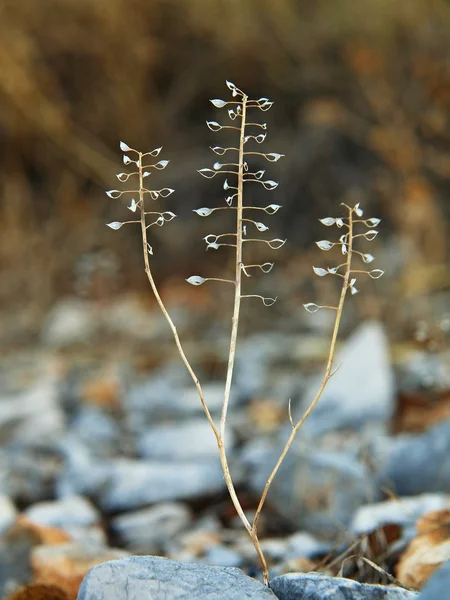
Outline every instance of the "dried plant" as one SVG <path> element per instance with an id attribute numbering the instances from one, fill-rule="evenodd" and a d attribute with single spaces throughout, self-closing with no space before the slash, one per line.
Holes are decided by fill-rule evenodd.
<path id="1" fill-rule="evenodd" d="M 259 298 L 265 306 L 272 306 L 277 299 L 253 293 L 243 293 L 243 275 L 249 279 L 253 270 L 270 273 L 275 263 L 247 264 L 244 255 L 244 245 L 262 243 L 275 250 L 282 247 L 286 240 L 278 238 L 266 239 L 255 236 L 251 229 L 263 233 L 270 229 L 267 225 L 253 218 L 255 210 L 271 215 L 278 211 L 281 205 L 252 206 L 245 204 L 244 191 L 246 184 L 259 184 L 269 191 L 274 190 L 279 184 L 271 179 L 264 179 L 265 170 L 254 170 L 247 161 L 262 157 L 269 162 L 276 162 L 284 155 L 273 152 L 266 153 L 255 150 L 253 145 L 265 142 L 267 125 L 248 118 L 253 110 L 268 111 L 273 103 L 267 98 L 251 99 L 232 83 L 226 81 L 233 99 L 228 101 L 217 99 L 210 100 L 217 109 L 226 108 L 232 124 L 222 125 L 215 121 L 207 121 L 208 128 L 215 132 L 227 129 L 236 131 L 238 140 L 234 147 L 215 146 L 210 149 L 217 155 L 230 157 L 198 172 L 208 180 L 224 174 L 232 177 L 224 179 L 223 188 L 231 193 L 225 199 L 225 205 L 213 208 L 203 207 L 194 210 L 200 217 L 207 217 L 220 210 L 235 212 L 235 227 L 232 232 L 205 235 L 206 249 L 218 250 L 222 247 L 234 249 L 234 275 L 227 278 L 193 275 L 186 280 L 195 287 L 209 281 L 230 284 L 235 288 L 228 362 L 220 421 L 217 426 L 211 415 L 200 383 L 184 352 L 175 326 L 159 294 L 151 272 L 150 257 L 153 253 L 147 233 L 152 226 L 162 226 L 177 216 L 171 212 L 147 211 L 146 200 L 156 200 L 169 196 L 174 190 L 170 188 L 151 190 L 145 187 L 144 180 L 151 175 L 152 169 L 163 170 L 169 162 L 162 159 L 154 164 L 146 164 L 151 158 L 159 156 L 161 148 L 143 154 L 121 142 L 120 147 L 125 153 L 124 164 L 135 165 L 137 170 L 130 173 L 118 173 L 117 178 L 124 183 L 134 176 L 138 184 L 137 189 L 113 190 L 106 192 L 110 198 L 119 198 L 125 194 L 135 196 L 128 207 L 133 213 L 139 211 L 140 219 L 108 223 L 109 227 L 116 230 L 126 224 L 141 224 L 145 270 L 156 299 L 171 329 L 180 355 L 196 387 L 205 413 L 216 439 L 225 480 L 232 502 L 253 543 L 261 565 L 264 582 L 268 584 L 269 579 L 268 566 L 258 538 L 258 521 L 272 482 L 298 431 L 319 400 L 331 376 L 338 332 L 347 291 L 357 293 L 355 275 L 367 274 L 375 280 L 384 273 L 378 269 L 368 271 L 353 268 L 352 260 L 356 254 L 365 263 L 371 263 L 375 258 L 354 248 L 355 240 L 361 237 L 369 241 L 375 238 L 377 231 L 373 229 L 381 220 L 374 218 L 362 219 L 363 212 L 358 204 L 353 207 L 343 204 L 348 214 L 338 218 L 328 217 L 320 221 L 326 226 L 336 226 L 344 231 L 337 242 L 323 240 L 316 243 L 323 252 L 337 247 L 346 258 L 344 262 L 334 267 L 323 268 L 312 267 L 317 276 L 335 275 L 343 280 L 338 306 L 322 306 L 312 303 L 303 305 L 310 313 L 323 309 L 335 310 L 336 315 L 325 372 L 317 394 L 302 417 L 295 423 L 292 417 L 290 406 L 288 412 L 293 431 L 267 481 L 252 522 L 247 517 L 238 498 L 229 469 L 225 440 L 228 409 L 230 400 L 239 325 L 241 301 L 248 298 Z M 357 226 L 368 228 L 358 234 Z"/>

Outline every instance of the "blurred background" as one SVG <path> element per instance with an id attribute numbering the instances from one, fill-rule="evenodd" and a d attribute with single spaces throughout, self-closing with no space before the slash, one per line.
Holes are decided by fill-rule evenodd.
<path id="1" fill-rule="evenodd" d="M 162 157 L 172 162 L 160 177 L 161 185 L 177 188 L 163 208 L 176 212 L 179 218 L 156 232 L 153 267 L 169 301 L 212 307 L 207 296 L 217 294 L 217 288 L 189 290 L 182 280 L 194 273 L 219 276 L 226 271 L 225 252 L 204 254 L 203 234 L 220 229 L 219 218 L 199 219 L 191 209 L 223 203 L 221 183 L 203 180 L 195 170 L 212 165 L 215 157 L 207 147 L 224 141 L 205 127 L 205 119 L 224 117 L 207 100 L 227 96 L 226 78 L 254 97 L 267 96 L 276 103 L 267 116 L 269 136 L 263 147 L 287 155 L 266 172 L 281 184 L 274 193 L 261 192 L 261 196 L 284 207 L 270 222 L 276 237 L 288 237 L 288 245 L 276 255 L 278 274 L 268 276 L 263 286 L 282 299 L 277 311 L 300 311 L 299 305 L 331 290 L 316 289 L 311 266 L 322 259 L 313 241 L 325 237 L 317 218 L 340 215 L 340 201 L 360 201 L 367 215 L 382 218 L 381 234 L 369 249 L 387 276 L 379 282 L 364 282 L 364 298 L 355 298 L 353 320 L 375 315 L 390 323 L 392 336 L 405 337 L 419 321 L 444 319 L 450 285 L 448 236 L 450 161 L 450 65 L 447 41 L 450 29 L 450 5 L 443 0 L 396 2 L 385 0 L 341 0 L 312 2 L 299 0 L 39 0 L 3 0 L 0 9 L 0 117 L 1 339 L 7 343 L 38 334 L 47 313 L 61 298 L 74 297 L 107 303 L 120 294 L 147 291 L 138 232 L 129 227 L 113 233 L 104 223 L 127 218 L 126 201 L 108 199 L 103 190 L 118 187 L 115 174 L 122 169 L 119 140 L 144 151 L 164 145 Z"/>
<path id="2" fill-rule="evenodd" d="M 314 241 L 338 238 L 338 230 L 320 225 L 319 218 L 343 216 L 342 202 L 362 205 L 365 217 L 382 218 L 377 239 L 357 246 L 376 257 L 372 267 L 386 272 L 380 280 L 358 277 L 359 294 L 347 298 L 338 344 L 343 364 L 300 436 L 272 489 L 260 530 L 263 537 L 300 531 L 347 536 L 356 508 L 380 498 L 449 491 L 450 342 L 450 2 L 441 0 L 1 0 L 0 7 L 0 506 L 9 506 L 9 522 L 0 523 L 0 593 L 30 579 L 28 558 L 21 545 L 3 535 L 21 513 L 40 524 L 65 528 L 91 552 L 91 534 L 104 545 L 214 564 L 254 566 L 256 562 L 225 491 L 214 438 L 145 277 L 139 228 L 131 224 L 115 232 L 105 224 L 135 218 L 127 209 L 130 198 L 110 199 L 104 190 L 125 189 L 115 175 L 124 170 L 119 141 L 144 152 L 163 146 L 159 159 L 170 160 L 167 168 L 152 175 L 152 189 L 173 188 L 176 192 L 155 204 L 154 210 L 173 211 L 178 218 L 149 230 L 154 277 L 202 385 L 214 419 L 220 419 L 232 313 L 232 287 L 212 282 L 195 288 L 184 281 L 192 275 L 228 279 L 234 261 L 229 248 L 205 252 L 204 235 L 228 231 L 221 211 L 202 219 L 192 209 L 224 206 L 223 179 L 204 180 L 196 170 L 210 168 L 218 158 L 208 147 L 226 146 L 232 137 L 208 130 L 205 120 L 228 121 L 208 100 L 229 97 L 228 79 L 253 98 L 268 97 L 275 103 L 270 111 L 256 115 L 267 122 L 267 141 L 254 149 L 286 155 L 277 163 L 253 163 L 281 185 L 272 191 L 248 185 L 247 203 L 282 205 L 281 211 L 262 219 L 271 229 L 261 237 L 288 239 L 279 251 L 247 244 L 247 262 L 275 261 L 274 270 L 245 280 L 245 293 L 279 298 L 270 309 L 256 299 L 243 299 L 227 440 L 231 469 L 244 509 L 254 510 L 277 444 L 287 438 L 289 398 L 295 419 L 314 396 L 329 348 L 333 311 L 305 312 L 302 303 L 334 304 L 339 293 L 337 278 L 316 276 L 311 269 L 341 263 L 339 251 L 321 252 Z M 421 432 L 442 423 L 442 430 L 410 450 L 397 457 L 397 434 Z M 279 567 L 286 556 L 323 556 L 325 551 L 283 550 L 275 543 L 270 560 Z M 83 530 L 73 532 L 73 515 L 84 515 L 89 502 Z M 367 573 L 342 571 L 368 581 Z"/>

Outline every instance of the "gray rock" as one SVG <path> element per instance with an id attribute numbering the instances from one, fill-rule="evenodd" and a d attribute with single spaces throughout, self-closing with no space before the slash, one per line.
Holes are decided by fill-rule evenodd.
<path id="1" fill-rule="evenodd" d="M 87 406 L 81 407 L 76 416 L 70 425 L 70 432 L 85 445 L 90 449 L 95 456 L 105 457 L 110 456 L 116 453 L 120 443 L 120 433 L 117 421 L 110 415 L 95 407 Z"/>
<path id="2" fill-rule="evenodd" d="M 273 482 L 267 499 L 277 511 L 291 522 L 296 528 L 309 530 L 316 534 L 328 537 L 335 535 L 346 528 L 356 509 L 366 502 L 368 496 L 375 493 L 368 469 L 351 455 L 341 452 L 324 452 L 313 448 L 308 450 L 302 449 L 294 444 L 286 456 Z M 264 454 L 261 448 L 249 459 L 249 451 L 246 455 L 246 461 L 250 467 L 249 481 L 251 486 L 258 494 L 262 493 L 269 474 L 281 452 L 281 446 L 277 452 L 267 450 Z"/>
<path id="3" fill-rule="evenodd" d="M 129 337 L 137 340 L 155 342 L 155 340 L 166 339 L 171 337 L 171 332 L 167 322 L 163 314 L 158 310 L 150 310 L 141 302 L 137 296 L 129 295 L 122 295 L 110 302 L 106 310 L 102 311 L 102 325 L 108 333 Z"/>
<path id="4" fill-rule="evenodd" d="M 70 298 L 60 301 L 53 307 L 47 316 L 41 334 L 41 338 L 44 344 L 55 347 L 62 347 L 80 343 L 85 343 L 91 339 L 97 333 L 99 322 L 98 317 L 91 302 L 73 298 Z"/>
<path id="5" fill-rule="evenodd" d="M 8 447 L 4 450 L 0 449 L 0 494 L 4 494 L 17 501 L 28 504 L 42 500 L 54 494 L 54 486 L 61 469 L 61 464 L 58 456 L 43 448 L 30 446 L 24 447 L 18 443 Z"/>
<path id="6" fill-rule="evenodd" d="M 18 512 L 14 504 L 8 496 L 3 496 L 3 494 L 0 498 L 0 537 L 13 525 L 16 519 Z"/>
<path id="7" fill-rule="evenodd" d="M 32 575 L 30 561 L 30 553 L 33 547 L 36 543 L 36 537 L 31 531 L 25 528 L 13 528 L 0 538 L 0 597 L 3 598 L 8 592 L 13 590 L 20 585 L 28 583 Z"/>
<path id="8" fill-rule="evenodd" d="M 269 599 L 276 600 L 276 596 L 264 585 L 248 577 L 237 568 L 224 568 L 195 564 L 185 564 L 158 557 L 145 556 L 104 563 L 92 569 L 82 582 L 78 595 L 78 600 L 150 600 L 260 600 Z"/>
<path id="9" fill-rule="evenodd" d="M 401 496 L 411 496 L 427 492 L 441 492 L 450 493 L 450 419 L 432 428 L 424 434 L 416 435 L 402 436 L 389 455 L 386 465 L 379 477 L 379 485 L 389 489 L 395 494 Z"/>
<path id="10" fill-rule="evenodd" d="M 394 380 L 389 353 L 387 339 L 382 325 L 376 322 L 370 322 L 361 326 L 346 343 L 343 349 L 338 354 L 334 362 L 338 369 L 329 381 L 319 402 L 303 426 L 302 433 L 316 438 L 330 430 L 348 427 L 358 429 L 368 422 L 386 424 L 393 414 L 395 393 Z M 322 375 L 314 378 L 305 396 L 300 412 L 305 410 L 319 389 Z"/>
<path id="11" fill-rule="evenodd" d="M 101 519 L 100 514 L 90 501 L 81 496 L 73 496 L 58 500 L 38 503 L 26 509 L 25 514 L 31 521 L 41 525 L 69 530 L 72 528 L 89 527 L 99 523 Z"/>
<path id="12" fill-rule="evenodd" d="M 285 557 L 288 560 L 301 557 L 307 558 L 311 558 L 319 555 L 328 553 L 331 549 L 330 545 L 319 540 L 307 532 L 302 531 L 294 534 L 288 538 L 287 543 L 288 541 Z"/>
<path id="13" fill-rule="evenodd" d="M 14 394 L 0 399 L 0 441 L 4 443 L 16 440 L 22 445 L 38 442 L 44 439 L 58 439 L 65 429 L 65 418 L 59 402 L 57 383 L 53 377 L 46 377 L 25 392 Z"/>
<path id="14" fill-rule="evenodd" d="M 304 574 L 300 573 L 293 573 L 276 577 L 270 581 L 270 587 L 280 600 L 415 600 L 420 598 L 420 594 L 395 587 L 378 585 L 363 584 L 344 578 L 330 577 L 315 573 Z"/>
<path id="15" fill-rule="evenodd" d="M 208 564 L 223 567 L 240 567 L 243 563 L 243 557 L 235 550 L 221 544 L 210 546 L 207 550 L 204 557 L 204 562 Z"/>
<path id="16" fill-rule="evenodd" d="M 443 600 L 448 597 L 450 586 L 450 561 L 445 564 L 437 571 L 432 575 L 422 590 L 421 600 Z"/>
<path id="17" fill-rule="evenodd" d="M 221 491 L 225 488 L 225 484 L 219 460 L 199 463 L 184 462 L 140 461 L 128 459 L 117 459 L 110 462 L 109 483 L 106 489 L 100 491 L 99 500 L 101 507 L 107 511 L 114 511 L 129 510 L 158 502 L 185 499 L 191 499 L 213 494 Z"/>
<path id="18" fill-rule="evenodd" d="M 450 497 L 442 494 L 425 494 L 417 496 L 404 498 L 405 497 L 373 504 L 366 505 L 359 508 L 354 516 L 350 525 L 350 531 L 357 536 L 370 533 L 387 524 L 397 524 L 414 534 L 416 521 L 425 514 L 431 511 L 440 510 L 445 508 L 450 509 Z"/>
<path id="19" fill-rule="evenodd" d="M 150 378 L 131 387 L 125 395 L 123 401 L 123 407 L 126 417 L 125 421 L 129 431 L 135 435 L 139 435 L 157 423 L 165 420 L 204 416 L 203 409 L 195 387 L 178 363 L 175 367 L 171 365 Z M 220 413 L 224 392 L 222 383 L 208 383 L 202 386 L 210 412 L 214 414 Z M 235 395 L 231 396 L 230 403 L 231 407 L 235 401 Z"/>
<path id="20" fill-rule="evenodd" d="M 148 508 L 124 514 L 113 518 L 110 523 L 111 528 L 128 550 L 138 554 L 149 554 L 159 552 L 170 540 L 189 525 L 191 518 L 191 511 L 182 503 L 165 503 Z"/>
<path id="21" fill-rule="evenodd" d="M 56 495 L 60 498 L 70 497 L 78 495 L 86 495 L 95 498 L 107 487 L 111 479 L 112 465 L 112 460 L 98 459 L 93 457 L 92 454 L 84 444 L 73 436 L 68 436 L 60 446 L 60 450 L 64 458 L 64 466 L 60 474 L 56 483 Z"/>
<path id="22" fill-rule="evenodd" d="M 143 434 L 138 445 L 138 449 L 141 455 L 146 458 L 184 461 L 217 458 L 218 454 L 217 442 L 210 425 L 205 416 L 185 421 L 161 425 Z M 227 449 L 232 449 L 234 442 L 232 431 L 227 431 Z"/>

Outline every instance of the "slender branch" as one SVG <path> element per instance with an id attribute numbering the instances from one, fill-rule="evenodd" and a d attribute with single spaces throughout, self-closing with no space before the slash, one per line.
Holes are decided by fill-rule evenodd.
<path id="1" fill-rule="evenodd" d="M 237 233 L 236 237 L 235 288 L 235 292 L 229 355 L 223 403 L 220 424 L 220 435 L 222 439 L 224 438 L 227 415 L 230 397 L 235 358 L 240 309 L 241 299 L 242 258 L 243 234 L 242 230 L 243 196 L 244 166 L 244 145 L 246 118 L 246 112 L 247 96 L 244 95 L 242 101 L 242 116 L 240 132 L 239 151 L 239 155 L 237 205 L 236 221 Z"/>
<path id="2" fill-rule="evenodd" d="M 143 154 L 138 152 L 139 157 L 138 161 L 139 175 L 139 193 L 141 216 L 141 229 L 145 270 L 147 276 L 154 295 L 157 302 L 172 331 L 177 348 L 182 360 L 186 367 L 195 385 L 203 407 L 204 411 L 219 445 L 220 439 L 219 433 L 216 427 L 206 403 L 202 387 L 183 350 L 177 330 L 160 296 L 152 275 L 148 252 L 147 230 L 146 225 L 144 198 L 143 172 L 142 161 Z"/>
<path id="3" fill-rule="evenodd" d="M 318 391 L 316 395 L 303 415 L 297 423 L 293 427 L 290 435 L 280 455 L 276 464 L 268 478 L 254 517 L 252 525 L 255 532 L 257 535 L 257 529 L 258 521 L 268 493 L 274 478 L 278 471 L 298 432 L 319 401 L 332 374 L 332 369 L 336 345 L 344 304 L 350 278 L 351 265 L 353 249 L 353 223 L 352 219 L 353 209 L 347 206 L 349 213 L 349 237 L 346 269 L 342 285 L 339 303 L 337 308 L 335 321 L 330 346 L 325 372 Z"/>

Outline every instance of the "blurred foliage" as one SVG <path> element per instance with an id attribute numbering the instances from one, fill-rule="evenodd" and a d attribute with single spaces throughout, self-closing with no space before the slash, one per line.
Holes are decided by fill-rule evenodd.
<path id="1" fill-rule="evenodd" d="M 208 145 L 218 142 L 206 128 L 203 121 L 215 113 L 206 99 L 224 94 L 226 77 L 252 94 L 268 96 L 277 103 L 269 115 L 268 150 L 286 153 L 284 162 L 271 167 L 271 176 L 282 181 L 275 198 L 286 208 L 279 224 L 294 246 L 309 246 L 316 232 L 311 223 L 344 200 L 357 197 L 372 214 L 386 219 L 395 239 L 392 263 L 402 265 L 401 291 L 407 296 L 450 286 L 447 237 L 450 212 L 450 62 L 447 43 L 450 35 L 450 4 L 444 0 L 395 2 L 386 0 L 113 0 L 3 0 L 0 6 L 0 214 L 2 227 L 0 303 L 51 303 L 57 294 L 71 292 L 80 260 L 93 252 L 109 258 L 123 274 L 123 286 L 143 279 L 140 250 L 132 231 L 113 233 L 104 226 L 105 221 L 123 218 L 124 205 L 105 197 L 104 190 L 115 186 L 115 174 L 120 168 L 119 139 L 146 151 L 161 144 L 172 163 L 164 174 L 164 184 L 178 189 L 168 207 L 183 216 L 159 233 L 167 250 L 154 258 L 160 275 L 169 262 L 186 275 L 186 262 L 198 260 L 204 246 L 192 234 L 193 220 L 184 220 L 192 208 L 220 201 L 220 188 L 204 182 L 195 171 L 211 163 Z"/>

